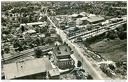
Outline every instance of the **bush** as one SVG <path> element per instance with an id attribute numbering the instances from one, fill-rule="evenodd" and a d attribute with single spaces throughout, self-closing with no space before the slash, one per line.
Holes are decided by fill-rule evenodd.
<path id="1" fill-rule="evenodd" d="M 46 37 L 48 38 L 45 38 L 44 42 L 47 44 L 49 44 L 53 43 L 54 40 L 50 37 Z"/>
<path id="2" fill-rule="evenodd" d="M 45 35 L 45 37 L 50 37 L 50 33 L 46 32 Z"/>
<path id="3" fill-rule="evenodd" d="M 115 68 L 113 64 L 110 64 L 108 65 L 111 70 L 115 70 Z"/>
<path id="4" fill-rule="evenodd" d="M 124 62 L 117 62 L 115 63 L 117 67 L 121 67 L 123 63 Z"/>
<path id="5" fill-rule="evenodd" d="M 77 63 L 77 67 L 81 67 L 82 65 L 81 61 L 78 61 Z"/>
<path id="6" fill-rule="evenodd" d="M 111 33 L 108 38 L 112 40 L 116 39 L 115 38 L 115 35 Z"/>
<path id="7" fill-rule="evenodd" d="M 34 50 L 35 56 L 36 58 L 40 58 L 42 54 L 42 51 L 39 47 Z"/>
<path id="8" fill-rule="evenodd" d="M 87 79 L 93 79 L 93 78 L 89 73 L 87 76 Z"/>
<path id="9" fill-rule="evenodd" d="M 122 40 L 127 39 L 127 33 L 125 32 L 119 32 L 118 35 L 119 39 Z"/>
<path id="10" fill-rule="evenodd" d="M 4 47 L 4 51 L 7 53 L 9 53 L 10 49 L 11 48 L 6 47 L 5 49 Z"/>
<path id="11" fill-rule="evenodd" d="M 88 44 L 86 43 L 91 44 L 95 42 L 105 38 L 105 33 L 98 35 L 94 37 L 87 38 L 84 44 Z"/>

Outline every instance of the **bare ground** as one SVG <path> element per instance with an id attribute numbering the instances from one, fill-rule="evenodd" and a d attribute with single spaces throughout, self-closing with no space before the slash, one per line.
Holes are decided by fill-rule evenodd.
<path id="1" fill-rule="evenodd" d="M 103 40 L 98 42 L 90 45 L 91 50 L 95 51 L 96 52 L 97 52 L 103 56 L 103 58 L 108 59 L 106 60 L 119 61 L 126 61 L 127 59 L 127 40 L 118 40 L 120 39 L 110 40 L 109 41 L 105 39 Z"/>

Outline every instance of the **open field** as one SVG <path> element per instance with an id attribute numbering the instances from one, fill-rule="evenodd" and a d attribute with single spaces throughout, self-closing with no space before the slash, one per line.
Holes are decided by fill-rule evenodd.
<path id="1" fill-rule="evenodd" d="M 90 45 L 89 47 L 92 48 L 90 49 L 102 55 L 103 57 L 104 58 L 108 60 L 117 61 L 126 61 L 127 59 L 127 40 L 118 40 L 120 39 L 110 40 L 109 41 L 105 39 L 103 40 Z"/>

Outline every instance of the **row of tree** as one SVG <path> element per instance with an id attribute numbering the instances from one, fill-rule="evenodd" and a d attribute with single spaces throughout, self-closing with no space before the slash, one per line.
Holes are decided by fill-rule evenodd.
<path id="1" fill-rule="evenodd" d="M 127 39 L 127 30 L 126 32 L 127 28 L 127 24 L 126 23 L 118 27 L 114 30 L 109 30 L 108 32 L 98 35 L 94 37 L 87 38 L 86 41 L 83 42 L 86 46 L 90 44 L 94 43 L 103 39 L 108 38 L 108 40 L 114 40 L 115 38 L 119 38 L 121 40 Z"/>
<path id="2" fill-rule="evenodd" d="M 112 40 L 116 38 L 119 38 L 121 40 L 127 39 L 127 31 L 126 33 L 127 28 L 127 24 L 126 23 L 122 25 L 120 25 L 120 26 L 115 29 L 117 30 L 112 30 L 107 32 L 106 34 L 106 38 L 112 39 Z"/>
<path id="3" fill-rule="evenodd" d="M 56 40 L 50 37 L 42 38 L 37 37 L 37 38 L 33 40 L 34 39 L 29 40 L 25 41 L 27 40 L 20 40 L 22 41 L 17 40 L 13 43 L 13 47 L 16 48 L 18 48 L 18 51 L 23 51 L 24 50 L 29 46 L 31 47 L 29 48 L 34 48 L 35 46 L 39 46 L 49 44 L 51 44 Z"/>

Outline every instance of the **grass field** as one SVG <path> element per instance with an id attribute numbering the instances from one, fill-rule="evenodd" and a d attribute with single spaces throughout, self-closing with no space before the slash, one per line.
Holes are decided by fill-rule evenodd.
<path id="1" fill-rule="evenodd" d="M 90 45 L 89 47 L 92 48 L 90 49 L 102 55 L 103 57 L 104 58 L 108 60 L 117 61 L 127 61 L 127 40 L 118 40 L 120 39 L 110 40 L 109 41 L 105 39 L 103 40 Z"/>

